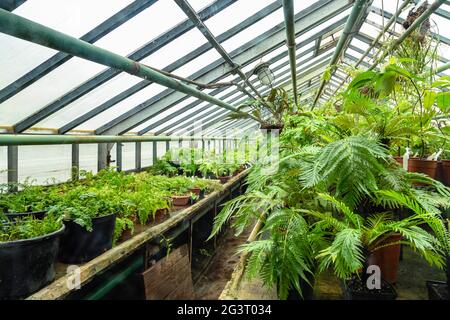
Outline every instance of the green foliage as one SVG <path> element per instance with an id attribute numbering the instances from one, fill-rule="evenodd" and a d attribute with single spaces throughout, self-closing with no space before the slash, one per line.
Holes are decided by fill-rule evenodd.
<path id="1" fill-rule="evenodd" d="M 62 228 L 62 224 L 61 219 L 51 214 L 47 214 L 42 220 L 36 219 L 34 217 L 30 216 L 18 219 L 14 221 L 10 221 L 0 220 L 0 242 L 9 242 L 13 241 L 29 239 L 38 237 L 46 235 L 57 231 Z"/>

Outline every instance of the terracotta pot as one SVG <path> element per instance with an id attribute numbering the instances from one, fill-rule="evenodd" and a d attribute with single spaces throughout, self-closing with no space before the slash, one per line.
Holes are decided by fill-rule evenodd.
<path id="1" fill-rule="evenodd" d="M 412 172 L 423 173 L 436 180 L 438 171 L 437 172 L 438 165 L 438 161 L 433 160 L 429 160 L 417 158 L 412 158 L 408 160 L 408 171 Z"/>
<path id="2" fill-rule="evenodd" d="M 379 265 L 381 272 L 381 277 L 389 283 L 394 284 L 397 282 L 397 275 L 399 263 L 401 245 L 398 243 L 386 246 L 372 252 L 369 258 L 369 265 Z M 384 241 L 379 245 L 385 245 L 391 243 L 399 242 L 403 237 L 399 234 L 395 234 Z"/>
<path id="3" fill-rule="evenodd" d="M 219 179 L 222 184 L 224 184 L 228 182 L 232 176 L 220 176 Z"/>
<path id="4" fill-rule="evenodd" d="M 153 220 L 158 223 L 164 220 L 166 220 L 165 219 L 169 213 L 169 210 L 166 208 L 160 208 L 162 209 L 158 209 L 155 213 L 154 219 Z"/>
<path id="5" fill-rule="evenodd" d="M 442 160 L 441 162 L 440 160 L 441 178 L 441 182 L 448 186 L 450 186 L 450 160 Z"/>
<path id="6" fill-rule="evenodd" d="M 189 191 L 195 194 L 199 197 L 200 197 L 201 193 L 201 189 L 197 187 L 193 188 L 190 188 Z"/>
<path id="7" fill-rule="evenodd" d="M 399 156 L 395 156 L 393 157 L 400 166 L 403 167 L 403 157 Z"/>
<path id="8" fill-rule="evenodd" d="M 172 196 L 172 201 L 174 206 L 187 206 L 189 203 L 190 195 L 185 195 L 183 196 Z"/>
<path id="9" fill-rule="evenodd" d="M 118 240 L 121 242 L 128 240 L 133 236 L 131 229 L 127 229 L 123 231 Z"/>

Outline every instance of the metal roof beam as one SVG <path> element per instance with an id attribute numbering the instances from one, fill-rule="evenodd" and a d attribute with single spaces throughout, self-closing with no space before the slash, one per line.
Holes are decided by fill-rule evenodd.
<path id="1" fill-rule="evenodd" d="M 293 0 L 283 0 L 283 7 L 285 23 L 286 35 L 286 44 L 288 48 L 289 58 L 291 71 L 291 75 L 294 89 L 294 112 L 296 112 L 298 105 L 297 86 L 297 82 L 296 73 L 297 75 L 296 66 L 296 50 L 295 35 L 294 12 L 294 7 Z"/>
<path id="2" fill-rule="evenodd" d="M 244 66 L 277 49 L 284 43 L 284 24 L 282 23 L 269 30 L 230 53 L 234 61 Z M 96 132 L 100 134 L 120 134 L 126 132 L 143 123 L 167 106 L 177 101 L 184 96 L 178 92 L 167 91 L 166 96 L 150 108 L 150 104 L 141 105 L 137 108 L 128 112 L 121 117 L 120 122 L 110 126 L 106 126 L 101 130 Z M 296 28 L 298 31 L 297 36 L 306 32 L 325 21 L 345 10 L 352 5 L 346 0 L 321 0 L 297 14 L 296 15 Z M 223 77 L 231 71 L 229 66 L 219 61 L 217 61 L 212 64 L 197 72 L 192 78 L 199 82 L 208 83 L 215 81 Z"/>
<path id="3" fill-rule="evenodd" d="M 27 0 L 2 0 L 0 3 L 0 8 L 8 11 L 12 11 L 14 10 L 25 2 Z"/>
<path id="4" fill-rule="evenodd" d="M 418 27 L 440 7 L 446 0 L 437 0 L 431 4 L 426 11 L 421 14 L 410 26 L 403 34 L 392 43 L 386 51 L 384 51 L 380 58 L 375 61 L 375 63 L 367 70 L 372 70 L 392 52 L 399 45 Z"/>
<path id="5" fill-rule="evenodd" d="M 233 106 L 222 101 L 199 90 L 175 80 L 146 66 L 124 57 L 75 38 L 16 15 L 2 9 L 0 9 L 0 32 L 28 41 L 47 46 L 51 48 L 72 54 L 78 57 L 114 68 L 144 79 L 149 79 L 159 84 L 205 101 L 211 102 L 234 112 L 239 112 Z"/>
<path id="6" fill-rule="evenodd" d="M 233 61 L 231 57 L 221 45 L 219 42 L 195 11 L 190 5 L 187 0 L 174 0 L 183 12 L 188 16 L 198 29 L 205 37 L 208 41 L 222 57 L 233 69 L 240 77 L 244 82 L 257 96 L 261 98 L 260 93 L 254 88 L 240 68 L 240 66 Z M 249 92 L 245 92 L 249 97 L 254 98 Z"/>
<path id="7" fill-rule="evenodd" d="M 122 71 L 115 68 L 109 68 L 90 79 L 67 93 L 23 120 L 14 125 L 14 132 L 22 132 L 56 112 L 60 110 L 72 102 L 121 73 Z M 126 57 L 134 61 L 139 61 L 150 55 L 170 42 L 194 28 L 193 22 L 187 19 L 162 35 L 152 40 L 142 47 Z M 237 0 L 218 0 L 200 12 L 201 19 L 207 19 L 221 11 Z"/>
<path id="8" fill-rule="evenodd" d="M 147 127 L 141 130 L 140 130 L 138 134 L 144 134 L 155 128 L 159 126 L 165 122 L 189 110 L 197 105 L 201 103 L 201 101 L 196 101 L 176 111 L 170 115 L 156 122 L 151 124 Z M 298 43 L 297 45 L 297 49 L 307 45 L 309 42 L 314 41 L 319 38 L 324 34 L 330 31 L 335 29 L 347 21 L 345 17 L 336 22 L 307 39 Z M 287 56 L 287 52 L 283 52 L 267 61 L 270 65 L 274 63 Z M 290 62 L 288 60 L 272 69 L 273 73 L 285 66 Z M 313 48 L 309 48 L 297 56 L 297 59 L 304 55 L 314 50 Z M 218 94 L 227 88 L 219 88 L 209 94 L 214 95 Z M 221 98 L 225 99 L 229 96 L 239 91 L 236 89 L 228 94 Z M 160 112 L 165 111 L 169 109 L 180 102 L 178 102 L 173 105 L 169 106 Z M 251 83 L 255 83 L 258 79 L 253 79 Z M 315 57 L 313 57 L 305 61 L 306 63 Z M 237 81 L 236 77 L 233 81 Z"/>
<path id="9" fill-rule="evenodd" d="M 63 52 L 59 52 L 54 55 L 7 86 L 0 90 L 0 104 L 15 95 L 29 86 L 55 69 L 72 58 L 73 56 Z M 150 6 L 156 2 L 156 0 L 136 0 L 106 20 L 84 35 L 80 39 L 87 42 L 92 43 L 97 41 Z"/>
<path id="10" fill-rule="evenodd" d="M 104 111 L 105 111 L 151 84 L 151 82 L 144 80 L 117 95 L 67 124 L 60 128 L 59 133 L 65 133 L 73 129 Z M 273 12 L 280 8 L 281 6 L 278 2 L 274 2 L 265 7 L 236 26 L 231 28 L 217 37 L 218 42 L 223 42 L 229 39 L 243 30 L 244 30 Z M 201 46 L 164 68 L 163 71 L 170 72 L 174 71 L 205 53 L 212 48 L 211 44 L 208 42 Z M 152 99 L 150 99 L 143 103 L 148 106 Z M 109 123 L 114 126 L 121 119 L 117 119 L 118 121 Z M 218 88 L 219 92 L 227 88 Z M 176 104 L 168 104 L 167 106 L 177 105 Z M 132 109 L 140 107 L 138 106 Z M 192 79 L 193 76 L 189 77 Z"/>
<path id="11" fill-rule="evenodd" d="M 335 66 L 345 50 L 352 37 L 352 34 L 356 33 L 359 29 L 364 20 L 367 15 L 367 8 L 371 4 L 373 0 L 356 0 L 353 5 L 352 10 L 345 25 L 344 29 L 335 50 L 334 56 L 331 60 L 330 64 L 330 68 L 335 68 Z M 312 106 L 313 110 L 327 82 L 324 78 L 318 91 L 315 99 Z M 335 71 L 331 70 L 331 75 Z"/>
<path id="12" fill-rule="evenodd" d="M 202 115 L 197 115 L 193 119 L 191 113 L 183 118 L 175 122 L 168 125 L 162 129 L 159 130 L 155 133 L 156 135 L 161 134 L 168 130 L 172 128 L 172 130 L 166 134 L 170 135 L 174 132 L 178 130 L 176 126 L 178 126 L 181 124 L 184 126 L 192 124 L 199 121 Z M 318 63 L 322 62 L 322 66 L 326 64 L 331 56 L 331 54 L 323 57 L 316 62 Z M 218 109 L 214 105 L 210 104 L 207 105 L 198 112 L 202 112 L 210 108 Z M 245 96 L 242 94 L 236 97 L 235 97 L 230 101 L 227 102 L 231 104 Z M 234 91 L 229 93 L 221 98 L 222 100 L 229 96 L 233 95 L 238 91 Z M 308 74 L 311 70 L 315 72 L 315 68 L 313 67 L 302 73 L 302 75 Z M 286 70 L 278 75 L 278 78 L 290 72 L 290 70 Z M 274 72 L 283 67 L 283 63 L 274 69 Z M 281 82 L 287 78 L 282 79 L 277 81 L 276 84 Z M 264 85 L 260 84 L 255 88 L 260 88 Z M 252 81 L 255 83 L 259 80 L 256 79 Z M 313 60 L 313 57 L 306 61 Z M 285 65 L 290 64 L 287 61 Z M 299 57 L 303 54 L 299 54 L 298 57 Z M 298 71 L 303 71 L 302 69 Z M 187 123 L 183 123 L 187 121 Z M 322 61 L 327 60 L 324 62 Z"/>

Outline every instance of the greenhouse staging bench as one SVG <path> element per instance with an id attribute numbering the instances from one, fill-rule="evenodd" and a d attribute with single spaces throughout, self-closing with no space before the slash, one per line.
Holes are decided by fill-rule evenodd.
<path id="1" fill-rule="evenodd" d="M 67 273 L 69 265 L 59 263 L 57 267 L 58 273 L 57 278 L 54 282 L 27 298 L 29 300 L 69 299 L 83 295 L 83 299 L 99 299 L 115 288 L 129 276 L 135 274 L 139 270 L 144 271 L 148 265 L 150 255 L 152 259 L 159 253 L 161 259 L 165 253 L 153 243 L 162 242 L 157 240 L 170 238 L 174 239 L 184 232 L 188 231 L 188 240 L 189 256 L 191 263 L 193 249 L 192 232 L 196 224 L 211 211 L 213 217 L 217 214 L 219 205 L 242 192 L 244 182 L 249 170 L 245 170 L 229 180 L 220 191 L 215 191 L 196 203 L 188 207 L 176 207 L 168 219 L 155 225 L 146 226 L 138 233 L 94 259 L 80 266 L 76 273 Z M 100 279 L 109 273 L 105 279 Z M 79 279 L 79 283 L 73 282 Z"/>

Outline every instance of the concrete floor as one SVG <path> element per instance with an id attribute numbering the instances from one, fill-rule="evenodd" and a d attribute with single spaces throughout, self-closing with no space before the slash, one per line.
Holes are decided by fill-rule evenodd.
<path id="1" fill-rule="evenodd" d="M 408 248 L 404 248 L 403 259 L 400 263 L 398 273 L 398 280 L 396 286 L 398 295 L 397 300 L 428 300 L 428 297 L 426 285 L 426 280 L 445 280 L 445 275 L 443 271 L 430 267 L 422 257 Z M 315 299 L 320 300 L 342 299 L 342 291 L 341 282 L 329 271 L 323 273 L 318 277 L 314 292 L 315 296 Z"/>
<path id="2" fill-rule="evenodd" d="M 427 280 L 445 280 L 445 275 L 443 271 L 430 267 L 422 257 L 408 248 L 404 248 L 403 259 L 400 263 L 398 274 L 398 282 L 396 286 L 398 296 L 397 300 L 428 300 L 427 288 L 425 284 Z M 227 293 L 225 299 L 252 300 L 258 300 L 277 299 L 275 288 L 270 288 L 264 287 L 258 279 L 249 281 L 243 277 L 239 285 L 235 291 Z M 331 270 L 328 270 L 320 274 L 316 281 L 314 292 L 315 300 L 339 300 L 343 299 L 342 290 L 342 282 L 334 276 Z"/>

